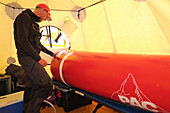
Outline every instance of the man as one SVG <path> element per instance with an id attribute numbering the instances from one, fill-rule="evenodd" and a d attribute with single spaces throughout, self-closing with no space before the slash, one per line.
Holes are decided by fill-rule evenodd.
<path id="1" fill-rule="evenodd" d="M 36 23 L 39 22 L 48 20 L 52 20 L 49 12 L 50 10 L 48 6 L 44 4 L 38 4 L 33 12 L 29 9 L 27 9 L 17 16 L 14 22 L 14 34 L 15 44 L 17 49 L 17 53 L 19 62 L 23 68 L 26 73 L 25 82 L 24 100 L 23 113 L 40 113 L 40 108 L 43 101 L 45 99 L 48 97 L 52 90 L 52 81 L 48 74 L 47 73 L 44 68 L 47 64 L 47 62 L 39 56 L 40 51 L 42 51 L 50 55 L 50 56 L 54 56 L 53 52 L 50 51 L 43 46 L 40 42 L 41 34 L 39 31 L 39 25 Z"/>

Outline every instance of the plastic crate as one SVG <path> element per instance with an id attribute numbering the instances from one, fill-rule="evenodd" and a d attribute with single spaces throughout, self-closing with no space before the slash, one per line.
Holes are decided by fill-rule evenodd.
<path id="1" fill-rule="evenodd" d="M 61 87 L 56 87 L 57 95 L 57 104 L 59 107 L 63 107 L 65 112 L 69 112 L 70 111 L 81 107 L 92 103 L 92 100 L 84 96 L 82 96 L 78 94 L 75 93 L 75 92 L 67 90 L 68 89 L 59 88 Z"/>

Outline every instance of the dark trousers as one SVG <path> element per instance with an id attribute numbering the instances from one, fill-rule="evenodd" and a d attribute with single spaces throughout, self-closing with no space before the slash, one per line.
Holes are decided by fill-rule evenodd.
<path id="1" fill-rule="evenodd" d="M 42 105 L 43 100 L 45 100 L 50 94 L 52 90 L 52 86 L 53 86 L 51 78 L 49 76 L 43 67 L 36 61 L 30 57 L 18 57 L 18 59 L 21 65 L 26 73 L 25 80 L 25 85 L 24 98 L 23 113 L 40 113 L 41 103 Z"/>

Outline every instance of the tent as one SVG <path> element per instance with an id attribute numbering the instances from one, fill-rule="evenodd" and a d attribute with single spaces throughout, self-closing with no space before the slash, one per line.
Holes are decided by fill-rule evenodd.
<path id="1" fill-rule="evenodd" d="M 170 30 L 170 0 L 35 0 L 0 0 L 0 13 L 1 17 L 0 26 L 0 51 L 1 55 L 0 66 L 0 74 L 5 73 L 5 70 L 8 65 L 7 58 L 12 57 L 17 58 L 13 35 L 13 23 L 16 16 L 23 10 L 27 8 L 34 10 L 35 6 L 40 3 L 45 3 L 50 7 L 51 11 L 52 21 L 46 21 L 39 23 L 43 30 L 48 29 L 47 27 L 51 27 L 58 28 L 58 33 L 62 32 L 62 36 L 66 35 L 62 40 L 62 44 L 57 45 L 56 44 L 57 48 L 50 48 L 49 44 L 45 43 L 50 49 L 59 51 L 58 50 L 69 47 L 71 43 L 71 50 L 107 53 L 125 54 L 160 55 L 170 55 L 170 32 L 167 31 Z M 51 76 L 50 66 L 45 67 Z M 16 63 L 19 65 L 18 60 Z"/>
<path id="2" fill-rule="evenodd" d="M 49 22 L 50 21 L 41 22 L 39 26 L 44 26 L 51 25 L 60 28 L 63 26 L 65 17 L 69 17 L 69 19 L 78 27 L 75 31 L 71 33 L 66 35 L 71 44 L 71 50 L 87 51 L 94 52 L 122 53 L 133 54 L 153 54 L 170 55 L 170 32 L 167 31 L 170 30 L 170 0 L 38 0 L 34 1 L 28 0 L 0 0 L 0 13 L 1 17 L 0 26 L 0 51 L 1 55 L 0 68 L 0 73 L 4 73 L 7 65 L 6 61 L 8 57 L 13 57 L 17 59 L 16 52 L 13 35 L 13 23 L 16 16 L 23 9 L 30 8 L 33 10 L 38 3 L 46 3 L 50 7 L 53 20 Z M 74 11 L 76 7 L 80 9 L 79 12 Z M 80 15 L 81 21 L 77 21 L 78 15 Z"/>

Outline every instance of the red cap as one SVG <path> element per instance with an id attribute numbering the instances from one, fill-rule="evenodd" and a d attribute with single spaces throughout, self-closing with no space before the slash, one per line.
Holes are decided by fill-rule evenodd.
<path id="1" fill-rule="evenodd" d="M 39 4 L 35 7 L 38 8 L 38 7 L 41 8 L 45 9 L 47 12 L 48 16 L 47 20 L 49 21 L 53 20 L 52 19 L 49 12 L 50 11 L 49 7 L 45 4 Z"/>

